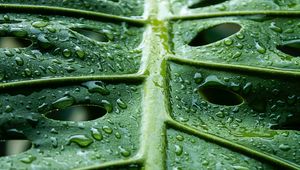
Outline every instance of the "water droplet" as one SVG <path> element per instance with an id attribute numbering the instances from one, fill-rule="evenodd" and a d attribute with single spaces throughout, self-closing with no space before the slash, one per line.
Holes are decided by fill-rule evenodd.
<path id="1" fill-rule="evenodd" d="M 106 88 L 105 84 L 101 81 L 91 81 L 81 84 L 89 89 L 87 90 L 91 93 L 99 93 L 103 95 L 109 95 L 110 93 L 110 91 Z"/>
<path id="2" fill-rule="evenodd" d="M 128 150 L 120 146 L 119 145 L 120 152 L 122 156 L 127 157 L 131 155 L 131 152 Z"/>
<path id="3" fill-rule="evenodd" d="M 32 26 L 37 28 L 41 28 L 44 27 L 48 25 L 48 22 L 42 21 L 36 21 L 32 23 Z"/>
<path id="4" fill-rule="evenodd" d="M 68 138 L 68 142 L 69 144 L 71 143 L 75 143 L 79 146 L 82 147 L 86 147 L 93 143 L 93 139 L 92 139 L 85 135 L 77 134 L 79 135 L 73 135 Z"/>
<path id="5" fill-rule="evenodd" d="M 103 139 L 103 136 L 100 131 L 96 128 L 91 128 L 91 133 L 93 138 L 99 141 Z"/>
<path id="6" fill-rule="evenodd" d="M 181 135 L 177 135 L 176 138 L 178 141 L 183 141 L 184 139 L 185 138 Z"/>
<path id="7" fill-rule="evenodd" d="M 112 112 L 113 110 L 113 106 L 110 102 L 106 100 L 102 100 L 101 103 L 108 113 Z"/>
<path id="8" fill-rule="evenodd" d="M 108 126 L 103 126 L 102 128 L 104 132 L 108 134 L 112 134 L 113 130 L 113 129 Z"/>
<path id="9" fill-rule="evenodd" d="M 24 65 L 24 60 L 20 57 L 15 57 L 16 64 L 20 66 Z"/>
<path id="10" fill-rule="evenodd" d="M 117 98 L 117 103 L 120 108 L 125 109 L 127 108 L 127 104 L 120 98 L 118 100 Z"/>
<path id="11" fill-rule="evenodd" d="M 233 40 L 229 39 L 225 39 L 224 42 L 225 45 L 229 46 L 233 44 Z"/>
<path id="12" fill-rule="evenodd" d="M 28 77 L 30 77 L 32 75 L 32 71 L 28 68 L 24 68 L 26 69 L 23 71 L 25 71 L 25 75 Z"/>
<path id="13" fill-rule="evenodd" d="M 220 118 L 224 118 L 225 116 L 224 112 L 223 112 L 220 111 L 216 113 L 216 116 Z"/>
<path id="14" fill-rule="evenodd" d="M 246 83 L 242 90 L 243 90 L 243 93 L 247 95 L 248 94 L 249 94 L 252 88 L 252 84 L 253 83 L 249 82 L 247 83 Z"/>
<path id="15" fill-rule="evenodd" d="M 5 109 L 4 111 L 8 113 L 12 112 L 14 110 L 13 107 L 9 106 L 11 105 L 7 105 L 6 104 Z"/>
<path id="16" fill-rule="evenodd" d="M 80 47 L 76 46 L 75 48 L 75 52 L 77 56 L 81 59 L 84 59 L 85 55 L 85 53 Z"/>
<path id="17" fill-rule="evenodd" d="M 64 97 L 63 97 L 53 102 L 52 105 L 53 108 L 62 109 L 63 109 L 70 106 L 74 104 L 75 100 L 72 96 L 66 96 Z"/>
<path id="18" fill-rule="evenodd" d="M 178 157 L 179 156 L 183 153 L 183 149 L 182 146 L 178 145 L 175 145 L 175 153 Z"/>
<path id="19" fill-rule="evenodd" d="M 58 144 L 58 142 L 57 138 L 53 137 L 50 137 L 51 143 L 54 148 L 57 148 Z"/>
<path id="20" fill-rule="evenodd" d="M 262 45 L 257 42 L 256 41 L 255 46 L 256 48 L 259 53 L 263 54 L 267 51 L 266 50 Z"/>
<path id="21" fill-rule="evenodd" d="M 121 139 L 121 135 L 118 131 L 117 133 L 116 131 L 115 136 L 117 139 Z"/>
<path id="22" fill-rule="evenodd" d="M 270 29 L 276 32 L 281 33 L 282 33 L 282 29 L 280 27 L 276 26 L 276 23 L 274 22 L 273 21 L 269 27 Z"/>
<path id="23" fill-rule="evenodd" d="M 279 146 L 279 150 L 280 149 L 284 151 L 287 151 L 291 149 L 291 147 L 287 144 L 280 144 Z"/>
<path id="24" fill-rule="evenodd" d="M 72 52 L 68 49 L 64 49 L 62 53 L 64 57 L 68 58 L 69 57 L 71 56 Z"/>
<path id="25" fill-rule="evenodd" d="M 32 155 L 29 155 L 29 156 L 22 158 L 20 161 L 24 163 L 29 164 L 33 162 L 35 159 L 36 161 L 36 157 Z"/>
<path id="26" fill-rule="evenodd" d="M 193 78 L 194 78 L 195 83 L 200 84 L 203 80 L 202 74 L 200 73 L 195 73 Z"/>

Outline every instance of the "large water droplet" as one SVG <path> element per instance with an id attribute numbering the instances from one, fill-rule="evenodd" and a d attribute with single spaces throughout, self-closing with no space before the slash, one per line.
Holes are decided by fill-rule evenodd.
<path id="1" fill-rule="evenodd" d="M 93 138 L 100 141 L 101 140 L 103 139 L 103 136 L 100 131 L 96 128 L 91 128 L 91 133 Z"/>
<path id="2" fill-rule="evenodd" d="M 91 93 L 99 93 L 103 95 L 109 95 L 110 93 L 110 91 L 106 88 L 105 84 L 101 81 L 91 81 L 81 84 L 89 89 L 87 90 Z"/>
<path id="3" fill-rule="evenodd" d="M 75 100 L 72 96 L 65 96 L 53 102 L 52 105 L 53 108 L 62 109 L 63 109 L 70 106 L 74 104 Z"/>
<path id="4" fill-rule="evenodd" d="M 71 143 L 75 143 L 79 146 L 82 147 L 86 147 L 93 143 L 93 139 L 92 139 L 85 135 L 77 134 L 79 135 L 73 135 L 68 138 L 68 142 L 69 144 Z"/>
<path id="5" fill-rule="evenodd" d="M 48 22 L 44 21 L 36 21 L 32 23 L 32 26 L 37 28 L 41 28 L 47 26 L 48 24 Z"/>

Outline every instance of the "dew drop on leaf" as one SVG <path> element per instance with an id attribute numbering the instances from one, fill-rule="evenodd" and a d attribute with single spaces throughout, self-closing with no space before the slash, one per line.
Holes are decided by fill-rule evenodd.
<path id="1" fill-rule="evenodd" d="M 174 145 L 175 149 L 175 153 L 178 157 L 179 156 L 183 153 L 183 147 L 179 145 Z"/>
<path id="2" fill-rule="evenodd" d="M 85 55 L 85 53 L 80 47 L 76 46 L 75 49 L 75 54 L 79 57 L 77 58 L 84 59 Z"/>
<path id="3" fill-rule="evenodd" d="M 72 53 L 71 50 L 67 49 L 64 49 L 62 53 L 64 57 L 69 58 L 70 57 Z"/>
<path id="4" fill-rule="evenodd" d="M 102 100 L 101 103 L 108 113 L 112 112 L 113 110 L 113 105 L 111 104 L 112 103 L 106 100 Z"/>
<path id="5" fill-rule="evenodd" d="M 63 109 L 70 106 L 74 104 L 75 100 L 72 96 L 65 96 L 63 97 L 58 99 L 52 103 L 52 107 L 55 108 L 59 109 Z"/>
<path id="6" fill-rule="evenodd" d="M 119 145 L 119 149 L 122 156 L 127 157 L 131 155 L 131 152 L 128 150 L 120 146 Z"/>
<path id="7" fill-rule="evenodd" d="M 50 137 L 51 143 L 53 148 L 57 148 L 58 146 L 58 141 L 56 137 Z"/>
<path id="8" fill-rule="evenodd" d="M 20 159 L 21 162 L 28 164 L 32 163 L 35 159 L 36 161 L 36 157 L 32 155 L 28 155 L 28 156 Z"/>
<path id="9" fill-rule="evenodd" d="M 278 33 L 282 33 L 282 29 L 280 27 L 276 26 L 276 23 L 274 22 L 273 21 L 269 27 L 270 29 Z"/>
<path id="10" fill-rule="evenodd" d="M 24 60 L 20 57 L 15 57 L 16 64 L 19 66 L 23 66 L 24 64 Z"/>
<path id="11" fill-rule="evenodd" d="M 195 73 L 193 79 L 194 77 L 194 80 L 196 84 L 200 84 L 202 82 L 203 78 L 201 73 Z"/>
<path id="12" fill-rule="evenodd" d="M 110 91 L 106 88 L 105 84 L 101 81 L 91 81 L 81 84 L 85 87 L 87 87 L 89 92 L 92 93 L 99 93 L 103 95 L 109 95 L 110 93 Z"/>
<path id="13" fill-rule="evenodd" d="M 112 134 L 113 130 L 111 127 L 107 126 L 103 126 L 102 128 L 104 132 L 108 134 Z"/>
<path id="14" fill-rule="evenodd" d="M 291 149 L 291 147 L 287 144 L 280 144 L 279 146 L 279 150 L 280 149 L 284 151 L 287 151 Z"/>
<path id="15" fill-rule="evenodd" d="M 255 42 L 255 47 L 260 54 L 262 54 L 266 53 L 266 49 L 260 44 L 261 43 Z"/>
<path id="16" fill-rule="evenodd" d="M 120 98 L 118 100 L 117 98 L 117 103 L 120 108 L 125 109 L 127 108 L 127 104 Z"/>
<path id="17" fill-rule="evenodd" d="M 48 25 L 48 22 L 44 21 L 36 21 L 32 23 L 32 26 L 36 28 L 40 28 L 44 27 Z"/>
<path id="18" fill-rule="evenodd" d="M 68 138 L 68 143 L 71 144 L 69 143 L 74 143 L 81 147 L 86 147 L 93 143 L 93 139 L 92 139 L 85 135 L 77 134 L 79 135 L 73 135 Z"/>
<path id="19" fill-rule="evenodd" d="M 95 128 L 91 128 L 91 132 L 92 136 L 94 139 L 99 141 L 103 139 L 103 136 L 99 130 L 100 129 Z"/>

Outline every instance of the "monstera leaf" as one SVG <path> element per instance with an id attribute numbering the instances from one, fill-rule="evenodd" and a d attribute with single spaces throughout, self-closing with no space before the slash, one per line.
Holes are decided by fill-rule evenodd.
<path id="1" fill-rule="evenodd" d="M 300 169 L 300 33 L 300 0 L 294 0 L 151 0 L 13 0 L 0 0 L 0 118 L 0 169 L 147 169 L 151 170 L 166 169 L 233 169 L 237 170 L 256 169 Z"/>

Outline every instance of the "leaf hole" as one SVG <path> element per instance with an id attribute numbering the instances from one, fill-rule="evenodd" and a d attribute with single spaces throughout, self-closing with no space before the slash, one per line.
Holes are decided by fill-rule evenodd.
<path id="1" fill-rule="evenodd" d="M 238 32 L 241 28 L 241 26 L 235 23 L 223 23 L 201 31 L 194 37 L 188 45 L 193 46 L 201 46 L 216 42 L 232 35 Z"/>
<path id="2" fill-rule="evenodd" d="M 300 131 L 300 126 L 299 121 L 300 123 L 300 118 L 299 116 L 297 117 L 289 118 L 288 120 L 282 123 L 275 125 L 271 126 L 271 129 L 276 130 L 293 130 Z"/>
<path id="3" fill-rule="evenodd" d="M 72 28 L 70 29 L 76 32 L 89 38 L 99 42 L 107 42 L 109 41 L 108 37 L 104 34 L 94 30 L 87 28 Z"/>
<path id="4" fill-rule="evenodd" d="M 293 40 L 288 42 L 287 42 L 282 45 L 277 46 L 277 49 L 286 54 L 290 55 L 294 57 L 299 57 L 300 55 L 300 40 Z"/>
<path id="5" fill-rule="evenodd" d="M 26 138 L 24 134 L 19 132 L 16 130 L 11 130 L 13 131 L 9 131 L 3 136 L 1 136 L 0 143 L 0 157 L 7 156 L 18 154 L 24 152 L 28 150 L 32 147 L 32 142 Z"/>
<path id="6" fill-rule="evenodd" d="M 29 47 L 32 43 L 32 41 L 28 39 L 15 37 L 0 37 L 0 48 L 24 48 Z"/>
<path id="7" fill-rule="evenodd" d="M 94 105 L 76 105 L 74 106 L 69 107 L 62 109 L 58 109 L 52 110 L 44 115 L 46 116 L 46 117 L 51 119 L 65 121 L 86 121 L 93 120 L 99 118 L 103 116 L 107 113 L 107 110 L 104 108 L 100 106 Z"/>
<path id="8" fill-rule="evenodd" d="M 20 23 L 23 21 L 11 20 L 0 20 L 0 24 L 13 24 Z"/>
<path id="9" fill-rule="evenodd" d="M 222 3 L 226 1 L 229 1 L 227 0 L 199 0 L 199 1 L 187 7 L 190 9 L 193 9 L 198 8 L 210 6 Z"/>
<path id="10" fill-rule="evenodd" d="M 238 105 L 242 103 L 243 103 L 243 99 L 241 96 L 234 92 L 224 88 L 218 87 L 204 86 L 206 87 L 201 87 L 199 90 L 200 95 L 206 100 L 211 103 L 219 105 L 232 106 Z"/>

